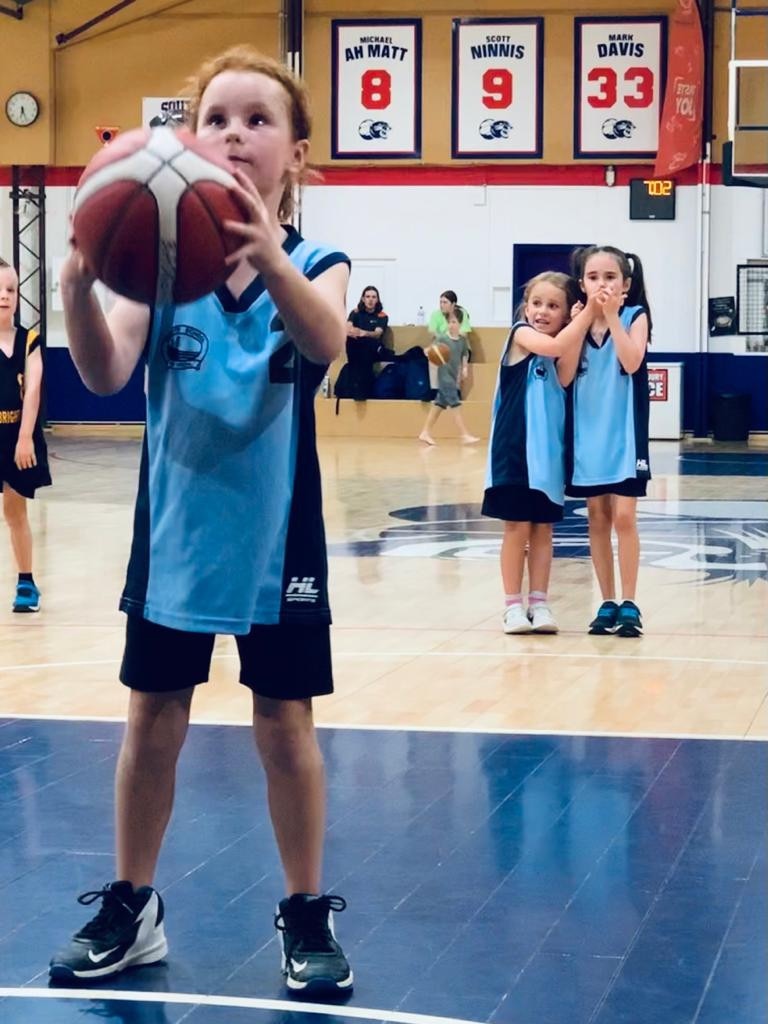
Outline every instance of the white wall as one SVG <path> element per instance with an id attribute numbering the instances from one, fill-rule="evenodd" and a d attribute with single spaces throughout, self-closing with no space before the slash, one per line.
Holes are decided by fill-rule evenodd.
<path id="1" fill-rule="evenodd" d="M 638 253 L 644 262 L 654 319 L 654 351 L 697 351 L 696 327 L 698 299 L 698 189 L 689 185 L 677 189 L 677 220 L 670 222 L 631 222 L 628 218 L 629 195 L 626 187 L 433 186 L 425 187 L 376 186 L 356 187 L 315 186 L 305 189 L 301 228 L 306 236 L 330 243 L 348 252 L 356 266 L 349 297 L 353 305 L 363 284 L 377 283 L 392 324 L 414 322 L 420 304 L 428 313 L 436 307 L 440 291 L 453 287 L 477 326 L 507 324 L 511 302 L 512 256 L 514 243 L 567 243 L 594 240 Z M 736 264 L 763 255 L 763 190 L 715 187 L 711 191 L 710 296 L 736 294 Z M 53 268 L 66 252 L 67 222 L 73 189 L 53 186 L 47 190 L 49 280 L 55 289 Z M 7 190 L 0 193 L 0 253 L 11 259 L 11 208 Z M 49 300 L 49 345 L 64 345 L 63 317 Z M 713 351 L 743 351 L 744 338 L 712 339 Z"/>
<path id="2" fill-rule="evenodd" d="M 628 218 L 629 191 L 627 187 L 321 187 L 306 189 L 301 230 L 308 236 L 329 241 L 348 252 L 353 260 L 389 260 L 389 292 L 382 287 L 382 299 L 393 323 L 413 322 L 419 304 L 429 312 L 436 307 L 440 292 L 452 287 L 477 326 L 508 323 L 512 277 L 512 256 L 514 243 L 608 243 L 636 253 L 643 259 L 653 311 L 655 347 L 661 350 L 695 350 L 698 261 L 697 246 L 697 189 L 678 188 L 675 222 L 630 222 Z M 357 300 L 357 293 L 350 288 L 350 299 Z"/>

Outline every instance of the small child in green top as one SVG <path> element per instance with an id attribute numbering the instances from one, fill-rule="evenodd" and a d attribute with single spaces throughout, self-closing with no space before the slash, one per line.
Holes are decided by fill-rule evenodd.
<path id="1" fill-rule="evenodd" d="M 459 390 L 460 382 L 468 377 L 469 348 L 466 339 L 462 333 L 463 310 L 456 305 L 447 315 L 447 334 L 438 334 L 434 344 L 444 344 L 449 347 L 450 353 L 447 362 L 438 368 L 438 390 L 424 426 L 419 436 L 421 441 L 429 445 L 436 444 L 431 432 L 443 409 L 450 409 L 457 425 L 462 441 L 467 444 L 476 442 L 480 439 L 469 433 L 460 412 L 461 398 Z"/>

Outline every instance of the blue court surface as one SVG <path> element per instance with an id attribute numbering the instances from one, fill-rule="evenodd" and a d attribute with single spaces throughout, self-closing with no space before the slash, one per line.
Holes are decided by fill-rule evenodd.
<path id="1" fill-rule="evenodd" d="M 326 874 L 329 890 L 345 896 L 350 907 L 336 918 L 337 932 L 356 973 L 356 988 L 348 1002 L 325 1008 L 288 1000 L 282 985 L 272 915 L 281 890 L 281 874 L 266 811 L 265 788 L 247 727 L 192 726 L 180 765 L 176 808 L 160 863 L 158 886 L 167 904 L 168 963 L 134 970 L 96 990 L 48 989 L 48 956 L 90 916 L 74 899 L 113 877 L 112 783 L 122 726 L 114 722 L 0 720 L 0 1020 L 5 1024 L 80 1024 L 99 1019 L 135 1024 L 306 1024 L 354 1019 L 419 1024 L 441 1019 L 512 1024 L 760 1024 L 766 1019 L 766 743 L 742 741 L 321 729 L 330 796 Z"/>

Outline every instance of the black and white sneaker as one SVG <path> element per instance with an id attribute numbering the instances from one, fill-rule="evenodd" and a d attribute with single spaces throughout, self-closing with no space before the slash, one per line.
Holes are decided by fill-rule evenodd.
<path id="1" fill-rule="evenodd" d="M 335 937 L 333 922 L 333 911 L 344 911 L 347 902 L 341 897 L 333 895 L 316 896 L 305 894 L 296 894 L 280 901 L 274 921 L 282 942 L 282 968 L 289 990 L 306 992 L 350 992 L 353 986 L 353 973 L 343 952 Z"/>
<path id="2" fill-rule="evenodd" d="M 49 973 L 52 980 L 70 984 L 80 979 L 98 979 L 116 974 L 128 967 L 155 963 L 166 957 L 167 947 L 163 924 L 164 909 L 161 897 L 152 887 L 144 886 L 134 890 L 130 882 L 118 881 L 108 884 L 103 890 L 88 892 L 78 897 L 78 902 L 86 906 L 101 898 L 103 904 L 97 915 L 72 937 L 72 941 L 51 959 Z"/>

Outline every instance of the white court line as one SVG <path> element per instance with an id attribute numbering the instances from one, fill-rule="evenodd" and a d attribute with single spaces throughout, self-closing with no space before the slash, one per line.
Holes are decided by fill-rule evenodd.
<path id="1" fill-rule="evenodd" d="M 451 733 L 476 735 L 543 736 L 557 736 L 573 738 L 592 738 L 690 740 L 754 742 L 767 742 L 766 736 L 754 735 L 707 733 L 689 733 L 627 732 L 617 731 L 542 729 L 496 726 L 441 726 L 386 724 L 325 723 L 315 723 L 317 729 L 384 732 Z M 79 722 L 125 724 L 126 716 L 55 715 L 49 714 L 7 713 L 0 711 L 0 720 L 25 721 Z M 251 728 L 250 721 L 223 719 L 191 720 L 190 726 Z"/>
<path id="2" fill-rule="evenodd" d="M 322 1004 L 291 1001 L 238 997 L 217 996 L 191 993 L 171 993 L 92 989 L 0 988 L 0 998 L 33 998 L 164 1003 L 180 1005 L 200 1005 L 220 1007 L 258 1009 L 282 1012 L 292 1012 L 377 1021 L 387 1021 L 393 1024 L 483 1024 L 463 1019 L 352 1006 L 334 1003 Z"/>
<path id="3" fill-rule="evenodd" d="M 361 658 L 368 659 L 427 658 L 453 658 L 463 657 L 486 658 L 527 658 L 612 661 L 688 663 L 733 666 L 762 667 L 768 666 L 768 660 L 748 660 L 676 656 L 625 654 L 604 654 L 573 652 L 556 653 L 543 651 L 534 652 L 513 650 L 491 651 L 456 650 L 446 651 L 417 651 L 361 652 L 339 652 L 333 654 L 334 660 Z M 111 659 L 0 665 L 0 672 L 49 669 L 119 664 L 120 658 Z M 213 654 L 213 660 L 235 660 L 239 655 L 233 654 Z"/>
<path id="4" fill-rule="evenodd" d="M 530 658 L 575 659 L 609 661 L 654 661 L 691 663 L 755 666 L 768 666 L 768 660 L 745 660 L 656 655 L 618 654 L 601 654 L 572 652 L 562 653 L 520 651 L 508 650 L 494 652 L 488 651 L 452 651 L 426 651 L 374 652 L 352 652 L 334 653 L 333 659 L 354 658 L 362 658 L 441 657 L 451 658 L 462 657 L 497 658 Z"/>

